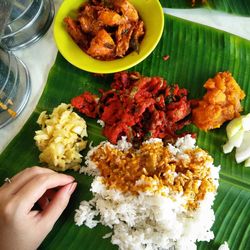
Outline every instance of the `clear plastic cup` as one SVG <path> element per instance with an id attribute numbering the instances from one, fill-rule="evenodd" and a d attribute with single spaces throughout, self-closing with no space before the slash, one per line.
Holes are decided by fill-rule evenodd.
<path id="1" fill-rule="evenodd" d="M 46 33 L 52 22 L 54 15 L 54 5 L 53 0 L 0 0 L 11 2 L 11 7 L 10 12 L 8 16 L 8 20 L 6 23 L 1 39 L 2 48 L 3 47 L 9 50 L 15 50 L 26 47 L 36 41 L 40 38 Z M 1 13 L 1 8 L 0 11 L 0 15 L 4 14 L 6 15 L 6 10 L 2 8 L 2 12 L 5 12 L 5 13 Z"/>
<path id="2" fill-rule="evenodd" d="M 0 128 L 6 125 L 17 117 L 21 112 L 27 103 L 30 95 L 31 89 L 30 76 L 28 71 L 24 63 L 13 54 L 0 48 Z"/>

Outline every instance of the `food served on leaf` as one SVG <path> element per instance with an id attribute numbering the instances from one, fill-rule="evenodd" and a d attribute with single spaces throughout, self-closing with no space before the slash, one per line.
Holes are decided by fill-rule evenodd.
<path id="1" fill-rule="evenodd" d="M 240 116 L 240 112 L 242 111 L 242 107 L 240 101 L 244 99 L 245 95 L 244 91 L 240 87 L 232 76 L 230 72 L 218 72 L 215 77 L 207 80 L 204 86 L 207 90 L 207 93 L 203 97 L 203 99 L 198 101 L 192 111 L 192 115 L 193 123 L 199 128 L 206 131 L 213 129 L 218 128 L 225 122 L 233 119 Z"/>
<path id="2" fill-rule="evenodd" d="M 94 58 L 102 60 L 111 60 L 123 57 L 132 51 L 136 51 L 139 52 L 139 45 L 144 35 L 145 30 L 143 21 L 141 20 L 137 11 L 133 5 L 127 0 L 93 0 L 82 4 L 78 11 L 76 20 L 70 17 L 66 17 L 64 20 L 68 32 L 72 38 L 78 45 L 79 47 L 89 55 Z"/>
<path id="3" fill-rule="evenodd" d="M 47 116 L 46 111 L 43 111 L 38 118 L 37 123 L 41 126 L 41 130 L 35 131 L 35 135 L 34 139 L 41 153 L 39 156 L 41 162 L 47 163 L 49 168 L 60 171 L 64 171 L 70 169 L 78 170 L 82 161 L 82 156 L 79 152 L 85 148 L 86 148 L 87 142 L 82 139 L 87 136 L 87 126 L 85 120 L 78 115 L 73 111 L 73 107 L 69 104 L 62 103 L 58 107 L 54 108 L 53 113 Z"/>
<path id="4" fill-rule="evenodd" d="M 82 201 L 75 215 L 75 221 L 78 226 L 84 224 L 91 228 L 100 223 L 113 229 L 111 242 L 123 250 L 134 249 L 169 249 L 174 246 L 178 249 L 196 249 L 195 242 L 200 241 L 210 241 L 214 236 L 211 230 L 215 217 L 212 207 L 218 185 L 219 167 L 214 167 L 212 157 L 205 151 L 195 145 L 195 140 L 189 135 L 179 138 L 175 144 L 164 145 L 161 139 L 151 139 L 143 143 L 137 151 L 123 138 L 116 146 L 108 142 L 103 142 L 89 152 L 86 158 L 86 167 L 81 167 L 81 172 L 94 176 L 91 188 L 94 198 L 89 201 Z"/>
<path id="5" fill-rule="evenodd" d="M 223 152 L 227 154 L 228 153 L 230 153 L 236 146 L 236 150 L 235 157 L 237 163 L 241 163 L 245 161 L 245 165 L 246 167 L 250 167 L 250 114 L 247 114 L 234 119 L 228 124 L 226 128 L 228 140 L 226 144 L 224 145 L 223 146 Z"/>
<path id="6" fill-rule="evenodd" d="M 100 89 L 101 97 L 90 93 L 86 92 L 72 99 L 71 104 L 80 112 L 89 117 L 95 118 L 99 118 L 104 125 L 103 133 L 111 143 L 116 144 L 122 136 L 126 136 L 130 142 L 139 143 L 148 138 L 176 139 L 178 137 L 176 131 L 182 129 L 185 125 L 190 123 L 189 115 L 191 112 L 190 103 L 187 90 L 176 85 L 168 85 L 166 81 L 160 77 L 150 77 L 142 76 L 137 72 L 128 73 L 128 72 L 115 73 L 113 82 L 111 85 L 111 89 L 106 91 Z"/>

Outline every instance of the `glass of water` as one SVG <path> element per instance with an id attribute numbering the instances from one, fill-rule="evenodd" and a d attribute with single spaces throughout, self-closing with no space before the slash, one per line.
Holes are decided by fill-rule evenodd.
<path id="1" fill-rule="evenodd" d="M 30 78 L 29 73 L 26 67 L 21 60 L 16 57 L 12 52 L 4 50 L 0 46 L 0 129 L 7 124 L 20 114 L 23 109 L 27 103 L 30 95 L 31 89 Z"/>
<path id="2" fill-rule="evenodd" d="M 2 34 L 1 41 L 2 47 L 3 47 L 9 50 L 15 50 L 26 47 L 36 41 L 40 38 L 46 33 L 52 22 L 54 15 L 54 5 L 53 0 L 0 0 L 0 15 L 5 16 L 5 20 L 2 21 L 5 25 Z M 1 16 L 0 18 L 0 23 L 1 21 Z"/>

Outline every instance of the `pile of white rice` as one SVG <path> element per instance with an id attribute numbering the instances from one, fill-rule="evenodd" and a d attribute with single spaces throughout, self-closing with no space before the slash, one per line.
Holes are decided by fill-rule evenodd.
<path id="1" fill-rule="evenodd" d="M 204 200 L 200 201 L 197 210 L 189 210 L 184 206 L 187 202 L 185 196 L 181 193 L 170 193 L 166 189 L 166 195 L 157 194 L 149 192 L 140 192 L 139 195 L 133 195 L 129 193 L 123 193 L 114 189 L 110 189 L 104 184 L 96 166 L 89 158 L 98 147 L 94 147 L 88 154 L 86 158 L 86 163 L 87 167 L 83 167 L 80 171 L 95 176 L 91 186 L 91 190 L 94 198 L 89 201 L 82 201 L 75 215 L 75 223 L 79 226 L 84 224 L 90 228 L 94 227 L 99 223 L 111 228 L 112 232 L 104 237 L 111 236 L 111 240 L 112 244 L 118 245 L 121 250 L 158 250 L 168 249 L 172 247 L 176 249 L 196 249 L 196 241 L 209 241 L 215 237 L 211 230 L 215 217 L 212 207 L 216 192 L 207 193 Z M 169 150 L 178 158 L 183 157 L 185 150 L 195 148 L 195 140 L 189 135 L 177 140 L 176 145 L 168 145 Z M 209 166 L 211 170 L 211 177 L 216 187 L 218 187 L 219 171 L 219 167 L 214 167 L 210 161 Z M 116 146 L 112 145 L 108 142 L 105 142 L 100 145 L 108 144 L 110 146 L 125 150 L 132 146 L 123 140 Z M 156 140 L 152 139 L 147 143 L 152 143 Z"/>

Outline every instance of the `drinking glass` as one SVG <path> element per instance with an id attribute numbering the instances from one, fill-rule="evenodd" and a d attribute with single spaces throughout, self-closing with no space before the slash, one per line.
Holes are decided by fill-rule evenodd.
<path id="1" fill-rule="evenodd" d="M 32 44 L 40 38 L 46 33 L 52 22 L 54 15 L 54 5 L 53 0 L 0 0 L 4 8 L 0 8 L 0 16 L 3 15 L 5 16 L 5 20 L 1 21 L 6 23 L 2 33 L 1 42 L 3 48 L 10 50 L 15 50 L 26 47 L 31 44 Z M 8 14 L 5 13 L 8 12 Z"/>
<path id="2" fill-rule="evenodd" d="M 31 91 L 30 76 L 28 71 L 26 67 L 22 61 L 15 56 L 12 52 L 5 50 L 0 47 L 0 129 L 7 124 L 20 114 L 23 109 L 27 103 Z"/>

